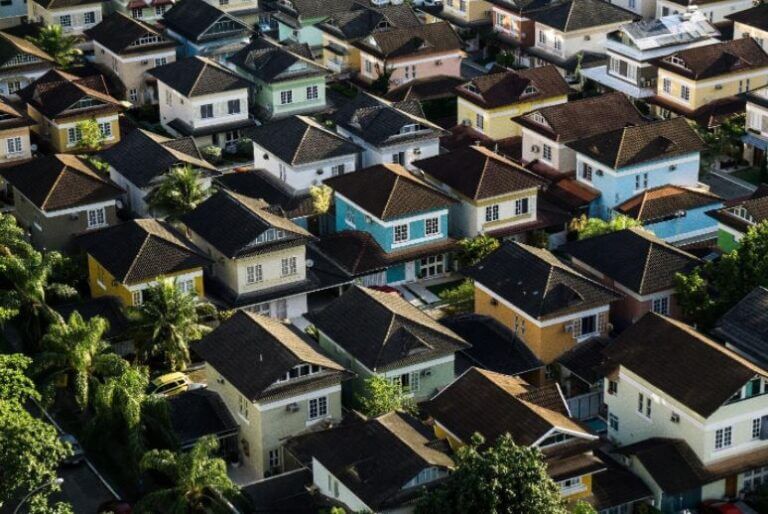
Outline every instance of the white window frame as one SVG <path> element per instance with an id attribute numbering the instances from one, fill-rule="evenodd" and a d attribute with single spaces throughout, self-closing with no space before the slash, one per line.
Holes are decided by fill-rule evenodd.
<path id="1" fill-rule="evenodd" d="M 284 91 L 280 91 L 280 101 L 281 105 L 287 105 L 293 103 L 292 90 L 282 90 Z"/>
<path id="2" fill-rule="evenodd" d="M 546 144 L 542 144 L 542 159 L 548 162 L 552 162 L 552 148 L 550 145 Z"/>
<path id="3" fill-rule="evenodd" d="M 439 216 L 434 218 L 428 218 L 424 220 L 425 228 L 425 237 L 440 235 L 440 220 Z"/>
<path id="4" fill-rule="evenodd" d="M 393 227 L 393 241 L 395 244 L 402 243 L 409 241 L 410 233 L 409 226 L 406 222 L 406 224 L 397 225 Z"/>
<path id="5" fill-rule="evenodd" d="M 72 27 L 72 16 L 70 15 L 62 15 L 58 17 L 59 26 L 60 25 L 63 27 Z"/>
<path id="6" fill-rule="evenodd" d="M 308 86 L 306 89 L 306 96 L 307 100 L 317 100 L 319 97 L 319 89 L 317 85 L 311 85 L 313 86 Z"/>
<path id="7" fill-rule="evenodd" d="M 261 264 L 254 264 L 246 267 L 246 284 L 253 284 L 258 283 L 263 281 L 263 268 Z"/>
<path id="8" fill-rule="evenodd" d="M 298 271 L 297 264 L 297 260 L 296 256 L 292 256 L 281 259 L 281 276 L 286 277 L 296 275 Z"/>
<path id="9" fill-rule="evenodd" d="M 6 148 L 9 155 L 21 154 L 23 151 L 23 143 L 21 137 L 17 136 L 18 137 L 13 137 L 6 139 Z"/>
<path id="10" fill-rule="evenodd" d="M 99 207 L 101 208 L 88 209 L 86 214 L 87 226 L 88 229 L 92 229 L 100 227 L 106 226 L 106 213 L 104 207 Z"/>
<path id="11" fill-rule="evenodd" d="M 141 290 L 136 290 L 131 293 L 132 299 L 132 305 L 135 306 L 139 306 L 143 304 L 143 291 Z"/>
<path id="12" fill-rule="evenodd" d="M 328 396 L 320 396 L 322 397 L 313 398 L 308 401 L 308 420 L 311 421 L 324 418 L 328 415 Z"/>
<path id="13" fill-rule="evenodd" d="M 662 315 L 667 316 L 669 315 L 670 300 L 670 296 L 665 296 L 654 299 L 652 302 L 652 312 Z"/>
<path id="14" fill-rule="evenodd" d="M 520 198 L 515 201 L 515 214 L 516 216 L 528 214 L 530 211 L 530 201 L 529 197 Z"/>
<path id="15" fill-rule="evenodd" d="M 733 442 L 732 433 L 732 426 L 728 426 L 715 430 L 715 450 L 721 450 L 726 449 L 732 446 Z"/>
<path id="16" fill-rule="evenodd" d="M 485 214 L 485 222 L 491 222 L 499 220 L 499 204 L 494 204 L 496 205 L 491 205 L 486 207 Z"/>

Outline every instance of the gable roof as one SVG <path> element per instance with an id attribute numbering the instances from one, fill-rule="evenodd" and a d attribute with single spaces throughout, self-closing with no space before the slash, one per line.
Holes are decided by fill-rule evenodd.
<path id="1" fill-rule="evenodd" d="M 47 9 L 60 9 L 97 4 L 103 4 L 103 0 L 31 0 Z"/>
<path id="2" fill-rule="evenodd" d="M 701 264 L 700 260 L 694 256 L 665 242 L 646 230 L 638 228 L 631 228 L 573 242 L 566 245 L 563 250 L 586 265 L 640 295 L 645 295 L 674 288 L 676 273 L 688 273 L 695 267 Z"/>
<path id="3" fill-rule="evenodd" d="M 54 62 L 53 57 L 26 39 L 13 35 L 9 33 L 0 31 L 0 64 L 4 64 L 19 54 L 24 54 L 32 56 L 42 61 L 44 65 L 51 66 Z M 42 63 L 20 63 L 12 67 L 39 67 Z"/>
<path id="4" fill-rule="evenodd" d="M 562 32 L 576 31 L 599 26 L 620 23 L 628 23 L 642 18 L 632 12 L 602 0 L 568 0 L 564 2 L 553 3 L 550 7 L 540 10 L 533 15 L 533 19 L 537 22 Z"/>
<path id="5" fill-rule="evenodd" d="M 628 98 L 621 93 L 616 92 L 537 109 L 524 115 L 513 118 L 514 121 L 524 127 L 544 135 L 554 141 L 566 143 L 631 125 L 639 125 L 647 122 Z M 535 115 L 541 116 L 544 121 L 544 125 L 534 120 Z"/>
<path id="6" fill-rule="evenodd" d="M 216 178 L 216 184 L 220 187 L 251 198 L 263 200 L 273 207 L 278 207 L 287 217 L 292 219 L 309 216 L 315 213 L 309 193 L 303 194 L 297 194 L 283 181 L 266 170 L 259 169 L 235 173 L 226 173 Z"/>
<path id="7" fill-rule="evenodd" d="M 99 157 L 105 161 L 119 173 L 139 188 L 145 188 L 151 186 L 155 180 L 165 174 L 172 168 L 177 165 L 187 164 L 205 173 L 217 174 L 216 168 L 204 160 L 192 137 L 172 139 L 141 129 L 136 129 L 123 136 L 119 142 L 108 149 L 100 153 Z"/>
<path id="8" fill-rule="evenodd" d="M 248 88 L 249 84 L 245 79 L 208 58 L 197 56 L 176 61 L 147 71 L 157 79 L 184 96 L 189 97 L 201 96 L 211 94 Z"/>
<path id="9" fill-rule="evenodd" d="M 468 346 L 464 340 L 429 316 L 400 297 L 355 285 L 320 311 L 307 315 L 311 322 L 321 331 L 363 365 L 374 372 L 381 372 L 448 355 Z"/>
<path id="10" fill-rule="evenodd" d="M 169 415 L 172 428 L 178 438 L 181 449 L 188 449 L 201 438 L 208 435 L 212 435 L 223 438 L 230 434 L 236 436 L 239 432 L 239 425 L 235 420 L 222 399 L 216 391 L 205 388 L 186 391 L 168 398 Z"/>
<path id="11" fill-rule="evenodd" d="M 730 73 L 764 68 L 768 67 L 768 56 L 754 39 L 748 37 L 715 43 L 710 45 L 695 47 L 666 56 L 655 61 L 659 67 L 677 74 L 696 80 L 701 80 Z M 683 64 L 673 63 L 673 60 L 677 61 L 681 60 Z"/>
<path id="12" fill-rule="evenodd" d="M 176 48 L 176 43 L 167 39 L 154 27 L 140 20 L 134 19 L 120 12 L 116 12 L 104 18 L 101 22 L 83 32 L 90 38 L 116 54 L 122 54 L 139 53 L 161 49 Z M 137 40 L 146 35 L 158 37 L 160 41 L 150 44 L 136 45 Z"/>
<path id="13" fill-rule="evenodd" d="M 768 185 L 763 184 L 756 189 L 749 198 L 739 201 L 729 202 L 726 207 L 707 212 L 708 215 L 714 218 L 720 223 L 742 233 L 746 233 L 752 223 L 732 212 L 735 209 L 741 208 L 745 210 L 747 215 L 751 217 L 755 224 L 768 219 Z"/>
<path id="14" fill-rule="evenodd" d="M 110 95 L 106 80 L 103 75 L 90 75 L 81 77 L 53 68 L 38 79 L 16 93 L 24 101 L 49 118 L 55 118 L 61 115 L 68 115 L 67 111 L 79 100 L 89 98 L 99 102 L 94 106 L 76 109 L 71 115 L 81 116 L 85 113 L 114 112 L 120 108 L 121 102 Z"/>
<path id="15" fill-rule="evenodd" d="M 397 164 L 379 164 L 357 171 L 328 179 L 324 182 L 338 193 L 380 219 L 386 221 L 413 214 L 446 208 L 455 203 L 453 199 L 413 175 L 402 166 Z"/>
<path id="16" fill-rule="evenodd" d="M 684 117 L 679 117 L 636 126 L 631 126 L 601 134 L 567 144 L 572 149 L 614 169 L 701 151 L 705 148 L 702 140 Z"/>
<path id="17" fill-rule="evenodd" d="M 757 6 L 726 15 L 725 18 L 733 22 L 739 23 L 765 31 L 768 30 L 768 5 L 762 4 L 757 5 Z"/>
<path id="18" fill-rule="evenodd" d="M 232 259 L 304 244 L 312 238 L 311 234 L 283 216 L 271 212 L 268 203 L 224 190 L 216 193 L 197 206 L 194 210 L 181 217 L 182 223 L 228 258 Z M 259 236 L 271 229 L 284 235 L 269 241 L 258 241 Z M 237 227 L 237 230 L 222 230 L 222 227 Z"/>
<path id="19" fill-rule="evenodd" d="M 236 31 L 244 33 L 251 32 L 247 25 L 237 18 L 223 11 L 203 0 L 183 0 L 175 4 L 163 16 L 163 24 L 175 32 L 190 40 L 196 41 L 210 38 L 227 37 L 232 33 L 225 33 L 215 36 L 207 36 L 206 32 L 211 26 L 222 18 L 226 18 L 240 28 Z"/>
<path id="20" fill-rule="evenodd" d="M 288 2 L 277 2 L 278 10 L 282 13 L 288 12 L 297 17 L 303 19 L 309 19 L 325 17 L 337 12 L 341 12 L 350 10 L 354 8 L 358 0 L 291 0 Z"/>
<path id="21" fill-rule="evenodd" d="M 202 252 L 178 232 L 167 222 L 154 219 L 137 219 L 83 235 L 79 240 L 79 245 L 119 282 L 128 285 L 148 282 L 162 276 L 182 271 L 200 268 L 208 264 L 209 260 L 203 256 Z"/>
<path id="22" fill-rule="evenodd" d="M 742 353 L 749 356 L 754 362 L 763 367 L 768 366 L 768 288 L 760 286 L 754 289 L 734 306 L 718 320 L 714 333 Z"/>
<path id="23" fill-rule="evenodd" d="M 311 389 L 315 389 L 338 383 L 344 375 L 344 368 L 321 353 L 317 345 L 290 325 L 275 319 L 239 310 L 231 317 L 198 342 L 193 344 L 194 351 L 249 400 L 254 401 L 278 397 L 286 397 Z M 325 368 L 322 372 L 276 384 L 278 379 L 282 379 L 291 369 L 301 364 L 311 364 Z"/>
<path id="24" fill-rule="evenodd" d="M 84 161 L 76 156 L 67 154 L 55 154 L 34 159 L 1 171 L 2 176 L 40 210 L 49 212 L 83 206 L 116 199 L 125 191 L 107 178 L 101 176 Z"/>
<path id="25" fill-rule="evenodd" d="M 548 65 L 540 67 L 516 71 L 502 71 L 479 76 L 460 86 L 455 89 L 458 96 L 474 104 L 491 109 L 509 105 L 522 101 L 528 101 L 566 95 L 571 91 L 569 86 L 554 66 Z M 527 89 L 533 87 L 533 92 Z"/>
<path id="26" fill-rule="evenodd" d="M 715 477 L 708 472 L 695 453 L 684 440 L 654 437 L 619 448 L 613 452 L 620 455 L 633 456 L 638 459 L 655 483 L 667 494 L 674 494 L 692 490 L 712 481 Z"/>
<path id="27" fill-rule="evenodd" d="M 412 27 L 422 24 L 413 9 L 408 4 L 388 5 L 381 7 L 357 3 L 349 10 L 344 10 L 332 13 L 330 17 L 316 26 L 322 31 L 345 40 L 352 40 L 364 37 L 377 30 L 385 30 L 390 27 Z"/>
<path id="28" fill-rule="evenodd" d="M 0 98 L 0 130 L 32 126 L 36 124 L 35 122 L 26 116 L 3 98 Z"/>
<path id="29" fill-rule="evenodd" d="M 445 184 L 470 200 L 483 200 L 530 188 L 540 188 L 546 185 L 546 181 L 522 167 L 482 146 L 469 146 L 447 153 L 414 162 L 413 166 L 417 167 L 436 180 Z"/>
<path id="30" fill-rule="evenodd" d="M 559 260 L 549 251 L 514 242 L 505 244 L 474 266 L 464 270 L 464 274 L 490 290 L 494 293 L 536 319 L 544 319 L 606 305 L 620 297 L 617 293 L 580 273 Z"/>
<path id="31" fill-rule="evenodd" d="M 312 60 L 292 51 L 290 46 L 282 46 L 263 37 L 254 40 L 246 46 L 227 59 L 229 62 L 246 70 L 254 77 L 268 83 L 290 80 L 296 80 L 315 76 L 322 77 L 329 73 L 325 69 L 315 64 Z"/>
<path id="32" fill-rule="evenodd" d="M 411 57 L 449 52 L 460 52 L 462 48 L 462 41 L 448 22 L 441 21 L 427 24 L 372 32 L 368 37 L 353 42 L 352 44 L 364 51 L 381 58 Z"/>
<path id="33" fill-rule="evenodd" d="M 312 119 L 305 116 L 291 116 L 265 124 L 248 131 L 247 136 L 251 138 L 254 144 L 275 155 L 284 162 L 290 165 L 302 165 L 343 156 L 355 155 L 362 152 L 362 148 L 337 134 L 324 128 Z"/>
<path id="34" fill-rule="evenodd" d="M 616 211 L 644 223 L 650 223 L 678 216 L 680 212 L 698 208 L 722 202 L 720 197 L 707 191 L 672 185 L 666 185 L 646 190 L 638 194 L 613 208 Z"/>
<path id="35" fill-rule="evenodd" d="M 723 405 L 751 379 L 757 375 L 768 378 L 768 372 L 681 322 L 652 313 L 648 313 L 636 323 L 620 334 L 613 344 L 605 350 L 605 354 L 614 365 L 621 365 L 703 417 L 708 418 Z"/>

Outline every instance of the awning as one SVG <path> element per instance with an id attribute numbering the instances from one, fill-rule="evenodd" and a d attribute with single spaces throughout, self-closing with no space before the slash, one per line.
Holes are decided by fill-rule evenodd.
<path id="1" fill-rule="evenodd" d="M 768 149 L 768 140 L 767 140 L 756 134 L 751 133 L 747 132 L 741 139 L 743 143 L 754 147 L 764 151 Z"/>

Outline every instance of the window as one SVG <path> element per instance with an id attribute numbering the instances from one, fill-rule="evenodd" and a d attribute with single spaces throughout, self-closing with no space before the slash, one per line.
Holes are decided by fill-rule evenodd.
<path id="1" fill-rule="evenodd" d="M 550 145 L 544 144 L 542 146 L 542 158 L 547 161 L 551 162 L 552 160 L 552 148 Z"/>
<path id="2" fill-rule="evenodd" d="M 440 233 L 439 224 L 439 218 L 430 218 L 425 220 L 425 235 L 427 236 L 436 235 Z"/>
<path id="3" fill-rule="evenodd" d="M 227 103 L 228 114 L 239 114 L 241 111 L 240 104 L 240 100 L 238 99 L 234 99 L 236 100 L 229 100 Z"/>
<path id="4" fill-rule="evenodd" d="M 268 452 L 268 466 L 269 470 L 274 470 L 279 471 L 281 465 L 280 452 L 280 448 L 276 448 L 278 449 L 273 449 Z"/>
<path id="5" fill-rule="evenodd" d="M 752 439 L 760 439 L 761 431 L 761 418 L 756 418 L 752 420 L 752 422 L 751 435 Z"/>
<path id="6" fill-rule="evenodd" d="M 70 146 L 78 143 L 82 138 L 82 133 L 80 128 L 77 127 L 67 128 L 68 139 L 68 143 Z"/>
<path id="7" fill-rule="evenodd" d="M 390 379 L 393 384 L 399 386 L 403 391 L 410 392 L 415 392 L 419 391 L 420 387 L 420 371 L 416 371 L 408 373 L 393 377 Z"/>
<path id="8" fill-rule="evenodd" d="M 523 215 L 529 213 L 529 198 L 525 197 L 527 198 L 522 198 L 515 201 L 515 215 Z"/>
<path id="9" fill-rule="evenodd" d="M 637 410 L 640 413 L 644 412 L 643 411 L 644 403 L 644 396 L 642 393 L 638 393 L 638 397 Z"/>
<path id="10" fill-rule="evenodd" d="M 219 0 L 219 2 L 220 6 L 224 6 L 229 4 L 229 0 Z"/>
<path id="11" fill-rule="evenodd" d="M 768 466 L 766 466 L 761 468 L 760 467 L 744 472 L 743 490 L 750 491 L 758 488 L 762 485 L 768 483 Z"/>
<path id="12" fill-rule="evenodd" d="M 576 477 L 570 478 L 558 483 L 560 487 L 561 491 L 561 495 L 566 496 L 574 493 L 584 489 L 585 486 L 583 485 L 581 477 Z"/>
<path id="13" fill-rule="evenodd" d="M 373 70 L 372 71 L 373 66 L 371 61 L 367 60 L 365 62 L 365 71 L 367 74 L 371 74 Z"/>
<path id="14" fill-rule="evenodd" d="M 143 9 L 141 8 L 134 8 L 131 10 L 131 14 L 134 19 L 142 19 L 143 17 Z"/>
<path id="15" fill-rule="evenodd" d="M 294 255 L 294 257 L 283 258 L 281 261 L 281 273 L 283 277 L 293 275 L 297 273 L 297 259 Z"/>
<path id="16" fill-rule="evenodd" d="M 635 190 L 648 189 L 648 173 L 643 173 L 635 176 Z"/>
<path id="17" fill-rule="evenodd" d="M 319 95 L 318 88 L 317 84 L 306 88 L 306 96 L 307 100 L 313 100 L 318 99 Z"/>
<path id="18" fill-rule="evenodd" d="M 406 242 L 409 238 L 409 228 L 407 224 L 399 225 L 394 227 L 394 243 Z"/>
<path id="19" fill-rule="evenodd" d="M 690 89 L 689 87 L 685 85 L 681 85 L 681 98 L 686 101 L 690 100 Z"/>
<path id="20" fill-rule="evenodd" d="M 155 65 L 156 67 L 165 65 L 166 63 L 167 65 L 167 58 L 165 57 L 161 57 L 163 58 L 155 58 Z"/>
<path id="21" fill-rule="evenodd" d="M 617 394 L 618 390 L 618 384 L 616 381 L 610 380 L 608 382 L 608 394 L 615 395 Z"/>
<path id="22" fill-rule="evenodd" d="M 89 209 L 87 212 L 87 228 L 93 228 L 102 226 L 106 224 L 105 213 L 105 208 L 98 208 L 96 209 Z"/>
<path id="23" fill-rule="evenodd" d="M 105 122 L 103 123 L 98 123 L 99 127 L 102 137 L 106 139 L 111 139 L 112 137 L 112 127 L 111 122 Z"/>
<path id="24" fill-rule="evenodd" d="M 10 94 L 12 94 L 21 89 L 22 89 L 22 85 L 21 81 L 17 80 L 12 80 L 7 82 L 7 87 L 9 95 Z"/>
<path id="25" fill-rule="evenodd" d="M 666 78 L 664 78 L 662 84 L 664 93 L 670 93 L 671 91 L 671 80 Z"/>
<path id="26" fill-rule="evenodd" d="M 328 412 L 328 402 L 327 397 L 321 397 L 309 400 L 309 420 L 312 420 L 327 416 Z"/>
<path id="27" fill-rule="evenodd" d="M 499 219 L 499 205 L 494 205 L 490 206 L 486 206 L 485 217 L 486 222 L 490 222 L 495 221 Z"/>
<path id="28" fill-rule="evenodd" d="M 466 12 L 467 9 L 466 0 L 459 0 L 459 11 L 464 12 Z"/>
<path id="29" fill-rule="evenodd" d="M 165 92 L 165 101 L 168 106 L 172 105 L 173 95 L 170 89 L 166 89 Z"/>
<path id="30" fill-rule="evenodd" d="M 213 105 L 211 104 L 205 104 L 200 106 L 200 114 L 202 119 L 213 118 Z"/>
<path id="31" fill-rule="evenodd" d="M 582 178 L 586 181 L 592 181 L 593 171 L 592 167 L 588 164 L 586 163 L 582 163 L 582 175 L 581 173 Z"/>
<path id="32" fill-rule="evenodd" d="M 634 10 L 636 7 L 636 0 L 629 0 L 628 5 L 630 10 Z"/>
<path id="33" fill-rule="evenodd" d="M 238 412 L 243 418 L 248 419 L 249 417 L 249 403 L 247 399 L 243 395 L 239 395 L 238 402 Z"/>
<path id="34" fill-rule="evenodd" d="M 554 47 L 556 50 L 561 50 L 562 48 L 562 40 L 558 38 L 555 38 L 553 39 Z"/>
<path id="35" fill-rule="evenodd" d="M 540 30 L 538 40 L 540 44 L 546 45 L 547 41 L 546 33 Z"/>
<path id="36" fill-rule="evenodd" d="M 619 419 L 616 415 L 612 414 L 609 414 L 609 425 L 611 429 L 615 431 L 619 431 Z"/>
<path id="37" fill-rule="evenodd" d="M 251 284 L 263 281 L 263 269 L 261 264 L 256 265 L 251 265 L 246 268 L 246 283 Z"/>
<path id="38" fill-rule="evenodd" d="M 404 165 L 405 163 L 405 152 L 400 152 L 392 154 L 392 163 L 397 164 Z"/>
<path id="39" fill-rule="evenodd" d="M 22 141 L 21 137 L 14 137 L 6 140 L 7 146 L 7 154 L 17 154 L 22 152 Z"/>
<path id="40" fill-rule="evenodd" d="M 132 305 L 134 306 L 138 306 L 142 305 L 143 301 L 143 291 L 139 290 L 137 291 L 133 291 L 132 294 Z"/>
<path id="41" fill-rule="evenodd" d="M 484 119 L 483 115 L 479 114 L 476 114 L 476 128 L 481 131 L 484 130 Z"/>
<path id="42" fill-rule="evenodd" d="M 444 260 L 444 255 L 442 254 L 435 255 L 420 259 L 419 273 L 419 277 L 424 279 L 443 275 L 445 271 Z"/>
<path id="43" fill-rule="evenodd" d="M 185 280 L 178 281 L 176 285 L 177 289 L 183 294 L 191 294 L 195 293 L 194 279 L 190 278 Z"/>
<path id="44" fill-rule="evenodd" d="M 138 90 L 134 88 L 130 88 L 128 94 L 130 102 L 134 102 L 138 101 Z"/>
<path id="45" fill-rule="evenodd" d="M 415 64 L 410 66 L 406 65 L 404 69 L 405 73 L 405 78 L 408 79 L 415 79 L 416 77 L 416 68 Z"/>
<path id="46" fill-rule="evenodd" d="M 166 5 L 162 5 L 160 6 L 156 6 L 155 9 L 155 15 L 158 16 L 162 16 L 165 14 L 167 6 Z"/>
<path id="47" fill-rule="evenodd" d="M 64 15 L 59 17 L 59 24 L 63 27 L 71 27 L 72 23 L 72 20 L 70 15 Z"/>
<path id="48" fill-rule="evenodd" d="M 281 91 L 280 94 L 281 104 L 283 105 L 292 103 L 292 91 L 288 90 L 289 91 Z"/>
<path id="49" fill-rule="evenodd" d="M 340 164 L 332 166 L 331 170 L 332 176 L 339 176 L 344 174 L 345 170 L 345 165 L 343 164 Z"/>
<path id="50" fill-rule="evenodd" d="M 89 24 L 93 24 L 96 22 L 95 17 L 95 12 L 91 11 L 84 13 L 84 24 L 89 25 Z"/>
<path id="51" fill-rule="evenodd" d="M 727 448 L 731 446 L 732 442 L 732 427 L 729 426 L 716 430 L 715 435 L 715 449 L 717 450 Z"/>
<path id="52" fill-rule="evenodd" d="M 669 298 L 668 296 L 659 298 L 653 300 L 652 311 L 655 313 L 663 315 L 669 315 Z"/>
<path id="53" fill-rule="evenodd" d="M 581 325 L 580 336 L 585 336 L 593 334 L 597 332 L 597 315 L 591 315 L 581 318 Z"/>

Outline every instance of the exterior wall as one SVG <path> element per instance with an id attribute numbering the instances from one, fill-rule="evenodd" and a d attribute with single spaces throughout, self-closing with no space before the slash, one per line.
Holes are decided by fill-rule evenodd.
<path id="1" fill-rule="evenodd" d="M 655 18 L 656 8 L 656 0 L 617 0 L 612 4 L 625 9 L 631 11 L 647 19 Z"/>
<path id="2" fill-rule="evenodd" d="M 33 107 L 27 103 L 27 114 L 36 124 L 30 129 L 42 138 L 50 142 L 56 153 L 75 153 L 79 150 L 78 143 L 69 143 L 68 136 L 68 129 L 74 127 L 80 122 L 94 119 L 98 123 L 110 123 L 112 136 L 106 139 L 104 143 L 111 145 L 120 141 L 120 128 L 117 114 L 104 114 L 95 118 L 90 115 L 85 115 L 77 117 L 68 117 L 60 122 L 56 120 L 51 120 L 45 117 Z"/>
<path id="3" fill-rule="evenodd" d="M 491 14 L 493 25 L 493 30 L 504 38 L 509 39 L 522 44 L 523 47 L 533 46 L 535 42 L 535 21 L 521 16 L 506 10 L 498 5 L 493 5 Z"/>
<path id="4" fill-rule="evenodd" d="M 576 170 L 576 155 L 575 151 L 561 143 L 557 143 L 542 135 L 526 128 L 522 128 L 522 134 L 523 140 L 522 147 L 522 157 L 523 161 L 528 162 L 538 160 L 564 173 Z M 551 159 L 548 160 L 544 158 L 543 149 L 546 144 L 551 150 Z"/>
<path id="5" fill-rule="evenodd" d="M 112 12 L 120 12 L 130 17 L 147 22 L 152 22 L 161 19 L 167 10 L 169 10 L 171 6 L 167 5 L 155 6 L 156 7 L 149 6 L 138 9 L 127 9 L 128 2 L 121 0 L 112 0 L 111 4 Z"/>
<path id="6" fill-rule="evenodd" d="M 738 234 L 733 229 L 727 228 L 720 224 L 718 224 L 718 247 L 725 252 L 728 253 L 736 249 L 740 246 L 740 240 L 743 236 L 743 234 Z"/>
<path id="7" fill-rule="evenodd" d="M 312 47 L 318 47 L 322 45 L 323 41 L 323 32 L 313 25 L 315 25 L 326 18 L 325 16 L 322 17 L 302 20 L 300 29 L 295 29 L 285 24 L 278 20 L 278 41 L 288 40 L 300 43 L 305 43 Z"/>
<path id="8" fill-rule="evenodd" d="M 750 26 L 740 22 L 734 22 L 734 39 L 746 37 L 750 37 L 756 41 L 764 50 L 768 50 L 768 31 L 762 30 L 759 28 Z"/>
<path id="9" fill-rule="evenodd" d="M 302 80 L 298 80 L 269 84 L 261 82 L 257 88 L 258 92 L 255 99 L 257 105 L 268 112 L 272 118 L 277 118 L 297 114 L 315 112 L 326 108 L 325 76 L 319 77 L 312 77 Z M 292 102 L 288 104 L 281 104 L 281 92 L 291 91 Z M 308 99 L 308 89 L 313 86 L 317 88 L 318 97 L 314 99 Z"/>
<path id="10" fill-rule="evenodd" d="M 709 210 L 720 208 L 724 205 L 720 202 L 715 203 L 687 211 L 685 216 L 664 221 L 645 225 L 644 228 L 654 233 L 656 236 L 669 242 L 673 242 L 707 233 L 713 233 L 717 231 L 717 221 L 705 214 Z"/>
<path id="11" fill-rule="evenodd" d="M 740 11 L 745 10 L 753 6 L 752 0 L 723 0 L 715 2 L 707 3 L 698 6 L 700 11 L 706 15 L 711 23 L 717 23 L 726 22 L 725 16 Z M 657 0 L 656 7 L 656 19 L 669 14 L 685 12 L 685 8 L 671 0 Z M 734 34 L 739 34 L 735 31 Z"/>
<path id="12" fill-rule="evenodd" d="M 375 81 L 379 75 L 379 70 L 387 69 L 391 69 L 390 86 L 395 87 L 402 85 L 417 78 L 421 79 L 441 75 L 456 77 L 461 77 L 461 62 L 464 56 L 463 52 L 457 51 L 434 54 L 426 56 L 400 57 L 394 59 L 384 60 L 370 54 L 364 50 L 360 50 L 361 69 L 359 77 L 363 80 L 369 82 Z"/>
<path id="13" fill-rule="evenodd" d="M 321 494 L 329 498 L 333 498 L 337 501 L 342 503 L 354 512 L 372 512 L 372 509 L 369 507 L 323 466 L 317 459 L 313 458 L 312 463 L 313 482 Z"/>
<path id="14" fill-rule="evenodd" d="M 443 14 L 455 19 L 462 20 L 467 23 L 477 22 L 490 19 L 492 4 L 485 0 L 469 0 L 462 2 L 459 0 L 445 0 L 443 4 Z"/>
<path id="15" fill-rule="evenodd" d="M 264 169 L 277 178 L 286 183 L 298 192 L 306 191 L 312 186 L 321 183 L 324 179 L 333 176 L 333 167 L 344 165 L 344 174 L 356 171 L 357 154 L 353 154 L 297 166 L 292 166 L 280 160 L 277 156 L 254 143 L 254 169 Z"/>
<path id="16" fill-rule="evenodd" d="M 14 67 L 0 68 L 0 93 L 4 96 L 8 96 L 25 87 L 39 78 L 53 68 L 53 63 L 48 63 L 45 68 L 32 70 L 16 69 Z M 41 60 L 36 65 L 41 66 L 46 63 Z"/>
<path id="17" fill-rule="evenodd" d="M 683 109 L 694 110 L 716 100 L 734 96 L 749 90 L 755 90 L 768 84 L 768 69 L 764 68 L 737 73 L 728 74 L 709 79 L 696 81 L 682 76 L 665 69 L 658 68 L 657 93 L 659 97 L 668 102 L 673 103 Z M 688 101 L 682 98 L 682 85 L 687 86 L 690 92 Z M 669 93 L 664 91 L 665 78 L 670 81 Z"/>
<path id="18" fill-rule="evenodd" d="M 248 109 L 248 93 L 246 88 L 220 93 L 198 96 L 191 98 L 185 97 L 162 82 L 158 80 L 158 99 L 160 106 L 160 120 L 163 127 L 170 131 L 175 132 L 168 124 L 178 118 L 192 128 L 197 129 L 230 124 L 235 122 L 247 120 L 249 116 Z M 240 100 L 240 112 L 235 114 L 228 114 L 228 100 Z M 213 104 L 213 117 L 202 119 L 201 114 L 201 105 Z"/>
<path id="19" fill-rule="evenodd" d="M 564 33 L 537 22 L 535 26 L 535 46 L 560 60 L 566 60 L 582 52 L 605 53 L 607 34 L 619 28 L 623 23 L 616 23 L 572 32 Z"/>
<path id="20" fill-rule="evenodd" d="M 95 3 L 58 9 L 46 9 L 33 0 L 30 0 L 27 4 L 28 10 L 27 14 L 30 21 L 38 21 L 46 25 L 57 24 L 62 26 L 64 32 L 75 34 L 82 34 L 83 31 L 92 27 L 99 23 L 102 19 L 103 13 L 103 3 Z M 70 25 L 62 24 L 62 17 L 69 16 L 71 21 Z M 88 23 L 85 16 L 93 16 L 93 21 Z"/>
<path id="21" fill-rule="evenodd" d="M 125 87 L 125 99 L 136 105 L 156 103 L 158 98 L 154 98 L 154 87 L 148 84 L 146 70 L 162 65 L 164 58 L 166 65 L 176 61 L 176 53 L 174 49 L 148 52 L 138 54 L 134 53 L 124 56 L 112 53 L 109 49 L 94 41 L 94 62 L 101 67 L 110 71 Z M 132 99 L 131 90 L 136 90 L 136 97 Z"/>
<path id="22" fill-rule="evenodd" d="M 0 131 L 0 164 L 5 164 L 10 162 L 30 159 L 32 157 L 30 137 L 30 127 L 21 127 L 19 128 L 11 129 Z M 21 152 L 10 153 L 8 149 L 8 140 L 20 136 L 22 144 Z"/>
<path id="23" fill-rule="evenodd" d="M 458 97 L 457 106 L 457 124 L 464 124 L 466 119 L 474 129 L 494 139 L 499 139 L 521 135 L 522 131 L 520 126 L 512 121 L 512 117 L 524 114 L 543 107 L 567 102 L 567 95 L 525 102 L 521 102 L 494 109 L 485 109 L 468 101 L 462 97 Z M 483 128 L 477 126 L 478 116 L 483 116 Z"/>
<path id="24" fill-rule="evenodd" d="M 402 152 L 405 154 L 405 161 L 404 166 L 409 169 L 413 169 L 412 162 L 416 160 L 423 159 L 438 155 L 440 151 L 439 137 L 427 139 L 396 145 L 381 147 L 375 146 L 365 141 L 361 138 L 347 131 L 341 127 L 337 126 L 337 133 L 342 136 L 350 140 L 363 148 L 361 168 L 365 168 L 373 165 L 393 162 L 393 155 Z"/>
<path id="25" fill-rule="evenodd" d="M 343 40 L 323 32 L 323 44 L 322 65 L 335 73 L 351 72 L 355 73 L 360 72 L 361 67 L 360 50 L 356 47 Z M 328 49 L 329 45 L 344 51 L 346 55 L 340 55 Z"/>
<path id="26" fill-rule="evenodd" d="M 20 0 L 10 0 L 7 5 L 0 6 L 0 29 L 4 29 L 16 26 L 22 23 L 22 17 L 27 16 L 27 2 Z"/>

